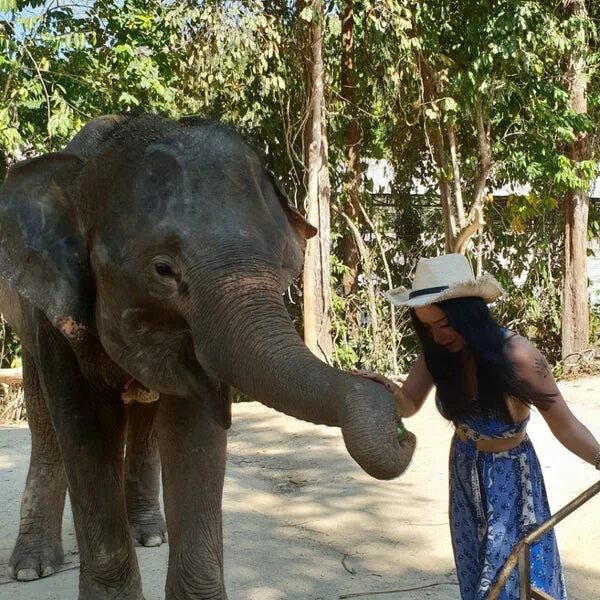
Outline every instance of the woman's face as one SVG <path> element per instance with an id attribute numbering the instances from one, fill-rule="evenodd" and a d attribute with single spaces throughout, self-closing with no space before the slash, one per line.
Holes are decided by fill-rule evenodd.
<path id="1" fill-rule="evenodd" d="M 466 346 L 465 339 L 454 329 L 449 324 L 446 316 L 442 309 L 435 305 L 427 305 L 429 306 L 418 307 L 414 309 L 417 317 L 424 326 L 435 343 L 454 353 L 461 352 Z"/>

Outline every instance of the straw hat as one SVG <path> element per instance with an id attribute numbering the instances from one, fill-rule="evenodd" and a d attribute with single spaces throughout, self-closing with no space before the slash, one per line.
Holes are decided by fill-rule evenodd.
<path id="1" fill-rule="evenodd" d="M 465 297 L 482 297 L 488 304 L 504 294 L 502 287 L 492 275 L 486 273 L 475 279 L 471 266 L 466 257 L 460 254 L 448 254 L 429 259 L 425 258 L 419 259 L 414 276 L 412 289 L 400 287 L 388 291 L 383 294 L 393 305 L 413 307 L 423 306 L 454 298 Z"/>

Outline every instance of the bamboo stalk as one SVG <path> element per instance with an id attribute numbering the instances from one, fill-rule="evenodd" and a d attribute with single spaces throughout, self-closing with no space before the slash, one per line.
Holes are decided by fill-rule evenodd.
<path id="1" fill-rule="evenodd" d="M 600 481 L 598 481 L 548 519 L 526 537 L 519 541 L 513 549 L 506 562 L 488 596 L 486 600 L 497 600 L 509 577 L 516 565 L 520 554 L 524 547 L 530 545 L 578 508 L 600 492 Z"/>

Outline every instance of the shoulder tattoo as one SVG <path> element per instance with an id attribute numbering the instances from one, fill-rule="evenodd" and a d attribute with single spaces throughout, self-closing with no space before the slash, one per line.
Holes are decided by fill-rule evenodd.
<path id="1" fill-rule="evenodd" d="M 535 367 L 536 371 L 541 377 L 546 378 L 550 373 L 550 368 L 544 356 L 541 356 L 535 359 Z"/>

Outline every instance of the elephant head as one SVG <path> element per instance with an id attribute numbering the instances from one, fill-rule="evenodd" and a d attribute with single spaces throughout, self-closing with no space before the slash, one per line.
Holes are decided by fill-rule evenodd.
<path id="1" fill-rule="evenodd" d="M 393 400 L 382 386 L 329 367 L 311 354 L 295 331 L 281 295 L 301 270 L 305 240 L 317 232 L 288 202 L 257 152 L 229 127 L 212 121 L 176 122 L 148 115 L 118 122 L 87 161 L 67 153 L 51 154 L 25 162 L 12 169 L 0 193 L 0 275 L 42 312 L 74 344 L 89 335 L 97 336 L 109 358 L 130 376 L 148 388 L 170 396 L 194 397 L 200 381 L 208 378 L 218 385 L 231 385 L 268 406 L 306 421 L 340 427 L 349 452 L 365 471 L 378 478 L 392 478 L 405 471 L 414 450 L 414 435 L 400 444 L 397 439 Z"/>

